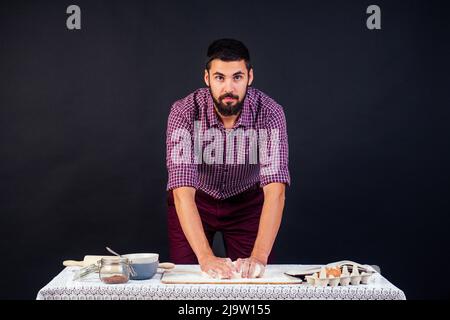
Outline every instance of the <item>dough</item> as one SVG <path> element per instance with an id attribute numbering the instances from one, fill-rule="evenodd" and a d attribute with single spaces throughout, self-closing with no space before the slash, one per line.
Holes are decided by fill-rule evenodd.
<path id="1" fill-rule="evenodd" d="M 261 277 L 264 269 L 260 264 L 256 264 L 252 275 L 248 278 L 257 278 Z M 214 272 L 207 273 L 202 271 L 202 274 L 206 277 L 211 278 L 222 279 L 226 279 L 221 274 L 217 274 Z M 242 272 L 233 272 L 232 275 L 231 279 L 240 279 L 242 278 L 241 273 Z M 236 262 L 231 262 L 235 265 L 236 265 Z"/>
<path id="2" fill-rule="evenodd" d="M 254 270 L 253 275 L 252 273 L 251 278 L 258 278 L 262 276 L 262 272 L 263 270 L 262 266 L 260 264 L 256 264 Z"/>

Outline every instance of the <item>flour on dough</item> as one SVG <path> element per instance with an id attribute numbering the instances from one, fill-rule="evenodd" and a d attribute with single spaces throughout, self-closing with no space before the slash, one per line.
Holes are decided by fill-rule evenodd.
<path id="1" fill-rule="evenodd" d="M 258 264 L 256 264 L 254 271 L 251 277 L 249 278 L 256 278 L 260 276 L 262 271 L 262 269 L 260 265 Z M 241 273 L 239 272 L 233 272 L 232 275 L 231 279 L 242 279 Z M 202 276 L 208 278 L 214 278 L 207 273 L 203 271 L 202 272 Z M 219 275 L 218 279 L 225 279 L 219 273 Z M 233 262 L 234 265 L 237 263 Z"/>

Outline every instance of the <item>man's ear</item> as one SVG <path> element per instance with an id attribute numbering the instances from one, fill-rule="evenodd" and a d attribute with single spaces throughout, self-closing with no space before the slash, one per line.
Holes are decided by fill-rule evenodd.
<path id="1" fill-rule="evenodd" d="M 208 88 L 209 86 L 209 74 L 207 69 L 205 69 L 204 78 L 205 83 L 207 86 Z"/>
<path id="2" fill-rule="evenodd" d="M 251 86 L 252 83 L 254 78 L 253 72 L 253 68 L 252 67 L 249 71 L 249 77 L 248 86 Z"/>

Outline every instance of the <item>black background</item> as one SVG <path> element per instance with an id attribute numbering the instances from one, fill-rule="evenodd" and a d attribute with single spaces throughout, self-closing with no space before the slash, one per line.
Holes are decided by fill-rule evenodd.
<path id="1" fill-rule="evenodd" d="M 438 1 L 129 1 L 118 1 L 2 1 L 0 9 L 0 190 L 2 276 L 0 298 L 34 299 L 38 291 L 60 271 L 64 259 L 81 259 L 86 254 L 106 254 L 106 244 L 121 252 L 159 252 L 161 262 L 168 259 L 166 208 L 165 130 L 169 109 L 172 103 L 203 85 L 203 63 L 208 44 L 217 38 L 234 36 L 249 47 L 255 69 L 255 86 L 283 105 L 288 123 L 292 185 L 287 194 L 284 219 L 275 247 L 279 263 L 315 264 L 347 259 L 379 265 L 383 274 L 411 298 L 450 298 L 449 285 L 438 285 L 447 276 L 450 178 L 449 169 L 449 60 L 448 5 Z M 382 30 L 371 31 L 366 28 L 366 7 L 378 3 L 382 12 Z M 71 3 L 81 6 L 82 30 L 71 31 L 66 28 L 66 9 Z"/>

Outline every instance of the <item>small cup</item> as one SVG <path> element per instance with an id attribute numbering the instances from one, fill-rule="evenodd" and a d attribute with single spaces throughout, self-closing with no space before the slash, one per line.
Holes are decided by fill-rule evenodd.
<path id="1" fill-rule="evenodd" d="M 315 283 L 316 278 L 313 276 L 305 276 L 306 280 L 309 285 L 314 285 Z"/>
<path id="2" fill-rule="evenodd" d="M 372 274 L 370 273 L 364 273 L 366 272 L 362 273 L 361 278 L 361 283 L 366 285 L 366 283 L 367 285 Z"/>
<path id="3" fill-rule="evenodd" d="M 340 278 L 329 278 L 329 284 L 331 287 L 335 287 L 339 285 L 340 281 Z"/>
<path id="4" fill-rule="evenodd" d="M 350 276 L 341 276 L 340 279 L 340 285 L 343 286 L 348 286 L 350 284 L 350 280 L 351 280 Z"/>
<path id="5" fill-rule="evenodd" d="M 135 275 L 131 275 L 130 278 L 132 280 L 144 280 L 152 278 L 156 273 L 159 263 L 159 255 L 155 253 L 137 253 L 133 254 L 127 254 L 122 257 L 128 258 L 130 262 L 131 266 L 135 272 Z"/>
<path id="6" fill-rule="evenodd" d="M 356 276 L 351 276 L 351 281 L 349 282 L 353 285 L 359 285 L 361 281 L 361 277 L 362 278 L 359 274 L 359 276 L 354 275 Z"/>
<path id="7" fill-rule="evenodd" d="M 326 287 L 329 283 L 329 279 L 327 278 L 323 279 L 322 277 L 322 279 L 318 278 L 319 279 L 315 279 L 315 285 L 317 286 Z"/>

